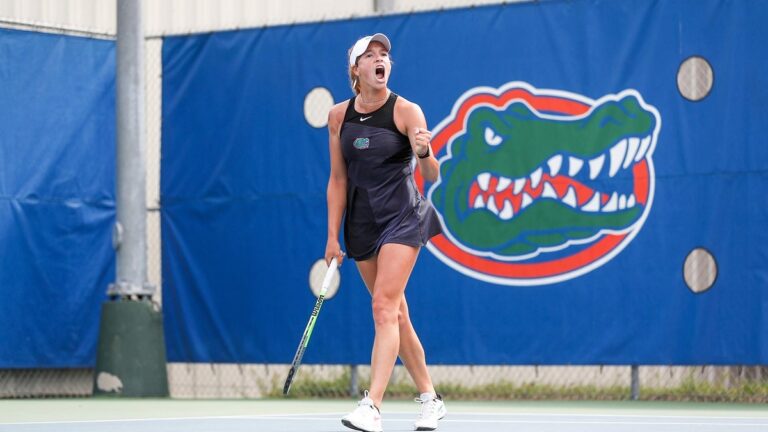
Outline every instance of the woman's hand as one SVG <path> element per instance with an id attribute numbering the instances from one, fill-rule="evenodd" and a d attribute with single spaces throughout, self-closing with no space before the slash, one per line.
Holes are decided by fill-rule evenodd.
<path id="1" fill-rule="evenodd" d="M 333 258 L 336 257 L 338 262 L 338 265 L 341 266 L 343 259 L 345 254 L 341 250 L 338 240 L 328 238 L 325 254 L 325 261 L 330 267 L 330 263 Z"/>
<path id="2" fill-rule="evenodd" d="M 426 129 L 417 127 L 414 131 L 414 143 L 415 151 L 417 156 L 426 156 L 428 151 L 430 151 L 431 132 Z"/>

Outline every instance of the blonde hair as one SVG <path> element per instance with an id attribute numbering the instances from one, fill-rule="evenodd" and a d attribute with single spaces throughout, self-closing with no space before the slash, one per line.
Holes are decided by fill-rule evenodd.
<path id="1" fill-rule="evenodd" d="M 353 67 L 357 65 L 357 59 L 355 59 L 355 65 L 348 66 L 348 73 L 350 81 L 350 86 L 356 95 L 360 94 L 361 90 L 360 84 L 358 79 L 353 73 Z M 347 60 L 351 54 L 354 45 L 348 49 Z"/>

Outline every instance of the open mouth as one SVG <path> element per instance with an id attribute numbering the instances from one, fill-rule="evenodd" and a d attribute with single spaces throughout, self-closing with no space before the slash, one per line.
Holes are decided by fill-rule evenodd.
<path id="1" fill-rule="evenodd" d="M 470 209 L 487 209 L 503 220 L 511 219 L 524 209 L 536 201 L 542 199 L 556 200 L 570 207 L 586 212 L 612 213 L 632 208 L 639 204 L 639 199 L 630 191 L 603 190 L 598 190 L 599 186 L 593 182 L 600 177 L 611 179 L 623 171 L 631 172 L 634 166 L 645 158 L 651 142 L 651 136 L 623 139 L 602 154 L 586 161 L 570 155 L 555 155 L 548 160 L 545 165 L 539 167 L 529 176 L 513 179 L 487 172 L 478 175 L 470 188 L 469 197 Z"/>
<path id="2" fill-rule="evenodd" d="M 376 66 L 375 70 L 375 74 L 378 79 L 384 79 L 385 75 L 385 70 L 384 66 Z"/>

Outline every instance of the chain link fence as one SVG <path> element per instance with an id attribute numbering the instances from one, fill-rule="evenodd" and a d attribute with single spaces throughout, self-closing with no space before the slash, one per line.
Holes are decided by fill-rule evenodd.
<path id="1" fill-rule="evenodd" d="M 649 366 L 636 368 L 635 391 L 633 396 L 633 368 L 629 366 L 431 366 L 430 370 L 435 386 L 446 398 L 468 400 L 624 400 L 632 399 L 657 400 L 768 402 L 768 367 L 727 367 L 713 366 L 691 367 L 667 367 Z M 170 365 L 171 395 L 178 398 L 217 398 L 280 397 L 288 365 Z M 291 398 L 355 398 L 369 385 L 370 371 L 368 366 L 337 366 L 303 366 L 291 390 Z M 387 391 L 387 397 L 406 399 L 418 394 L 404 367 L 396 366 Z"/>
<path id="2" fill-rule="evenodd" d="M 768 403 L 768 366 L 643 366 L 636 368 L 635 393 L 633 398 L 633 368 L 629 366 L 430 366 L 435 388 L 449 400 L 646 400 Z M 288 364 L 208 364 L 172 363 L 167 366 L 171 396 L 178 399 L 246 399 L 282 397 L 282 387 L 289 368 Z M 20 370 L 0 370 L 0 398 L 87 397 L 92 394 L 93 371 L 89 369 L 24 369 Z M 369 366 L 321 365 L 304 365 L 300 370 L 289 396 L 293 398 L 357 398 L 369 383 L 370 371 Z M 412 398 L 418 393 L 403 366 L 396 366 L 387 391 L 387 398 L 402 399 Z"/>

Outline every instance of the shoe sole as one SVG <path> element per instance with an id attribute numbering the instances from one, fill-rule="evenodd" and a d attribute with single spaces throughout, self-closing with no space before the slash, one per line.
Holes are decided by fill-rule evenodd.
<path id="1" fill-rule="evenodd" d="M 432 431 L 437 430 L 437 427 L 433 428 L 425 427 L 418 427 L 414 430 L 417 431 Z M 438 420 L 442 420 L 446 415 L 447 414 L 443 414 L 443 416 L 439 417 Z"/>
<path id="2" fill-rule="evenodd" d="M 342 418 L 341 423 L 346 427 L 355 430 L 363 432 L 382 432 L 380 431 L 376 431 L 372 430 L 364 429 L 358 427 L 348 420 Z"/>

